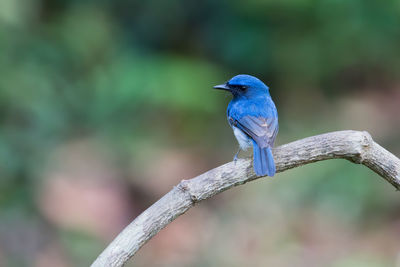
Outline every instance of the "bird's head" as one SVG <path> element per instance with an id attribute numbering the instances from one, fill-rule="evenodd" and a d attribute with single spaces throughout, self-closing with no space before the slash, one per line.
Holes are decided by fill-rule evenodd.
<path id="1" fill-rule="evenodd" d="M 220 85 L 214 86 L 215 89 L 225 90 L 231 92 L 234 97 L 239 97 L 243 96 L 247 97 L 256 96 L 260 94 L 269 94 L 269 88 L 262 81 L 255 77 L 250 75 L 241 74 L 236 76 L 235 76 L 225 83 Z"/>

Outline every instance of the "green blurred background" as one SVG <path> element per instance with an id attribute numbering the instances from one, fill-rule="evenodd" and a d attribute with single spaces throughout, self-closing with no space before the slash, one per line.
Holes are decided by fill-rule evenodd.
<path id="1" fill-rule="evenodd" d="M 0 0 L 0 266 L 87 266 L 130 221 L 184 178 L 190 178 L 231 160 L 238 146 L 226 121 L 225 110 L 231 96 L 212 90 L 212 86 L 226 81 L 235 74 L 246 73 L 259 77 L 269 85 L 280 116 L 280 128 L 277 145 L 319 133 L 348 129 L 369 131 L 376 141 L 395 154 L 400 155 L 400 2 L 396 0 L 312 0 L 284 1 L 260 0 L 238 1 L 150 0 L 146 1 L 110 0 L 85 1 L 71 0 Z M 400 266 L 400 200 L 393 187 L 366 168 L 341 160 L 332 160 L 298 168 L 279 174 L 273 179 L 262 179 L 228 191 L 195 207 L 170 225 L 141 249 L 127 266 Z"/>

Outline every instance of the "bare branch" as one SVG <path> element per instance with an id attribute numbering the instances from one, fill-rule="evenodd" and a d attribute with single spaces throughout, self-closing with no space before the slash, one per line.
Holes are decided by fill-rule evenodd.
<path id="1" fill-rule="evenodd" d="M 140 249 L 143 245 L 163 228 L 198 202 L 209 198 L 234 186 L 241 185 L 261 177 L 255 177 L 250 159 L 240 159 L 236 163 L 230 162 L 189 180 L 183 180 L 168 193 L 141 214 L 121 232 L 93 263 L 91 267 L 108 266 L 121 266 Z M 400 189 L 400 160 L 392 154 L 373 141 L 371 137 L 367 132 L 351 131 L 338 131 L 310 137 L 277 147 L 273 151 L 278 172 L 310 163 L 323 160 L 339 158 L 346 159 L 358 164 L 363 164 L 378 174 L 390 183 L 398 190 Z"/>

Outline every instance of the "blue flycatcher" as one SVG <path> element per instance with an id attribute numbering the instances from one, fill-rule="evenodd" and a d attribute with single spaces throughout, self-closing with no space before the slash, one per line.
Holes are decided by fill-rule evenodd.
<path id="1" fill-rule="evenodd" d="M 262 81 L 255 77 L 241 74 L 234 77 L 224 84 L 214 86 L 215 89 L 227 90 L 232 93 L 233 97 L 227 108 L 227 115 L 228 121 L 233 130 L 235 136 L 239 144 L 239 149 L 233 158 L 236 162 L 240 150 L 246 150 L 253 145 L 253 151 L 254 159 L 253 164 L 255 173 L 259 176 L 274 176 L 276 169 L 271 149 L 273 146 L 278 130 L 278 116 L 276 107 L 270 96 L 269 89 Z"/>

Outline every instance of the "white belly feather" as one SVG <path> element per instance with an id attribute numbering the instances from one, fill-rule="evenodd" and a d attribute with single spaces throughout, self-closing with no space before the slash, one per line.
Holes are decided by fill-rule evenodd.
<path id="1" fill-rule="evenodd" d="M 246 150 L 250 147 L 252 146 L 252 141 L 243 131 L 238 128 L 234 126 L 232 126 L 234 134 L 238 142 L 240 147 L 242 150 Z"/>

